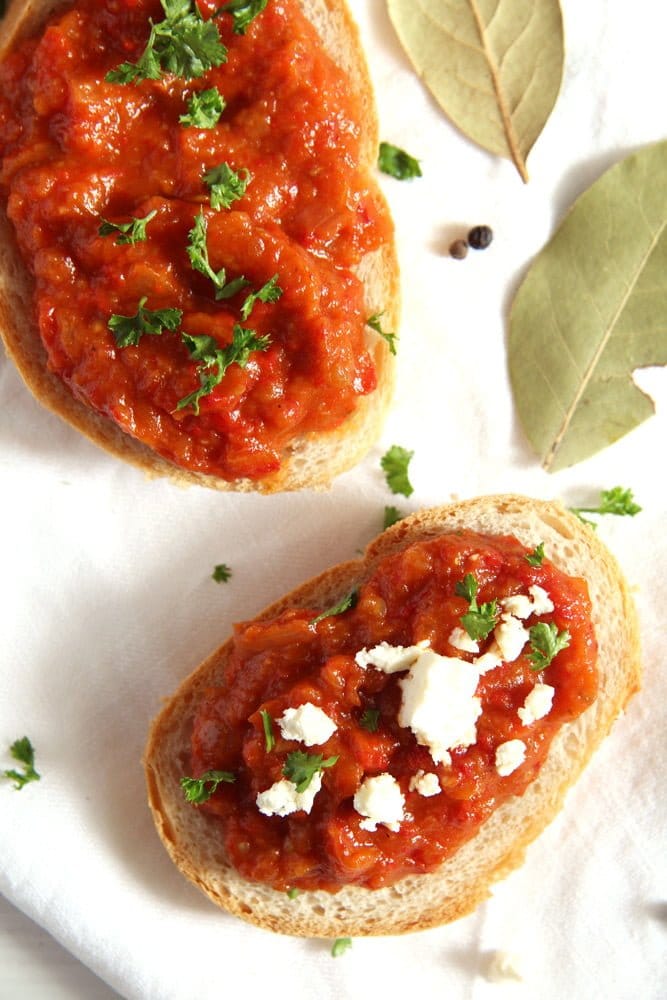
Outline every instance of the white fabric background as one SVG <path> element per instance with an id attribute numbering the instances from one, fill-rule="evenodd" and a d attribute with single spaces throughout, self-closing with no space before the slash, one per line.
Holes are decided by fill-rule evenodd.
<path id="1" fill-rule="evenodd" d="M 667 374 L 647 369 L 636 378 L 657 400 L 659 414 L 611 449 L 568 471 L 549 476 L 540 469 L 516 424 L 505 367 L 506 316 L 518 281 L 573 199 L 624 154 L 665 136 L 667 9 L 658 0 L 563 0 L 567 34 L 567 68 L 558 104 L 528 163 L 532 180 L 524 186 L 510 163 L 492 158 L 465 140 L 446 120 L 415 77 L 393 34 L 383 0 L 353 0 L 377 91 L 382 135 L 422 159 L 424 179 L 405 184 L 382 178 L 396 221 L 402 266 L 404 304 L 397 397 L 382 440 L 361 466 L 339 479 L 329 493 L 240 498 L 150 481 L 95 448 L 35 403 L 6 359 L 0 358 L 1 583 L 0 767 L 11 763 L 3 748 L 25 733 L 33 739 L 43 780 L 17 794 L 6 781 L 0 784 L 0 890 L 128 999 L 205 1000 L 235 992 L 262 998 L 276 989 L 294 999 L 340 1000 L 377 994 L 388 1000 L 414 992 L 426 997 L 655 998 L 666 995 L 665 949 L 667 928 L 664 775 L 667 686 L 664 674 L 665 436 L 667 429 Z M 140 761 L 147 727 L 163 696 L 242 620 L 309 576 L 353 554 L 380 529 L 384 504 L 393 502 L 379 469 L 379 458 L 392 442 L 414 449 L 414 493 L 405 510 L 486 492 L 513 491 L 583 503 L 614 484 L 632 486 L 645 511 L 635 519 L 608 519 L 599 528 L 637 588 L 645 657 L 645 686 L 574 789 L 561 816 L 529 850 L 525 866 L 505 881 L 475 914 L 450 926 L 402 938 L 356 940 L 352 950 L 334 962 L 326 942 L 294 940 L 261 932 L 219 912 L 175 871 L 157 839 L 146 807 Z M 524 985 L 491 986 L 482 975 L 494 949 L 517 951 L 525 966 Z M 445 256 L 450 240 L 477 222 L 494 226 L 493 247 L 460 263 Z M 209 577 L 218 561 L 233 566 L 233 581 L 220 587 Z"/>

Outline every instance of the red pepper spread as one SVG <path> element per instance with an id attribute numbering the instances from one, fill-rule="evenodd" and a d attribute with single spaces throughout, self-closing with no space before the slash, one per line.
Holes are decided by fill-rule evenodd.
<path id="1" fill-rule="evenodd" d="M 335 891 L 348 883 L 378 889 L 408 875 L 431 872 L 468 840 L 501 802 L 523 793 L 539 772 L 555 733 L 593 703 L 597 692 L 596 643 L 586 582 L 561 573 L 547 558 L 539 565 L 514 538 L 460 533 L 414 544 L 384 559 L 358 593 L 354 607 L 314 622 L 322 609 L 285 611 L 277 620 L 237 625 L 232 652 L 218 686 L 210 689 L 197 709 L 191 744 L 191 773 L 198 778 L 210 770 L 222 770 L 235 780 L 221 784 L 200 808 L 217 819 L 210 836 L 219 837 L 234 867 L 244 876 L 283 891 L 289 887 Z M 541 608 L 513 620 L 513 628 L 525 627 L 530 636 L 513 660 L 500 654 L 498 666 L 481 673 L 474 693 L 482 708 L 466 746 L 454 747 L 440 764 L 409 726 L 398 724 L 407 670 L 391 673 L 357 662 L 357 654 L 383 643 L 404 647 L 427 641 L 430 649 L 444 657 L 459 659 L 459 669 L 478 671 L 474 661 L 497 648 L 498 626 L 508 619 L 503 600 L 517 594 L 529 599 L 531 586 L 542 588 Z M 295 753 L 320 756 L 322 763 L 310 813 L 301 808 L 288 814 L 260 812 L 257 799 L 289 774 L 288 760 Z M 369 824 L 355 797 L 364 781 L 387 774 L 404 797 L 404 814 L 398 823 Z M 307 704 L 320 708 L 337 728 L 320 744 L 308 747 L 300 738 L 286 738 L 281 724 L 285 711 Z M 471 604 L 461 585 L 472 577 L 477 585 L 477 608 L 487 605 L 495 626 L 472 653 L 452 643 Z M 536 672 L 532 629 L 541 624 L 567 640 L 545 668 Z M 553 704 L 537 721 L 525 715 L 526 699 L 539 683 L 553 689 Z M 520 740 L 526 754 L 510 773 L 500 774 L 498 746 Z M 421 771 L 438 779 L 426 797 L 413 782 Z"/>
<path id="2" fill-rule="evenodd" d="M 39 37 L 20 42 L 0 63 L 0 186 L 23 258 L 35 279 L 36 318 L 51 368 L 66 382 L 75 396 L 181 467 L 230 479 L 266 477 L 280 469 L 282 453 L 297 436 L 337 428 L 376 385 L 375 365 L 367 349 L 363 287 L 352 271 L 361 258 L 390 239 L 391 228 L 384 205 L 360 161 L 362 108 L 347 79 L 323 51 L 317 33 L 301 14 L 298 0 L 272 0 L 242 31 L 216 0 L 200 0 L 190 11 L 215 25 L 227 60 L 190 80 L 163 67 L 158 79 L 136 79 L 124 84 L 106 78 L 123 63 L 137 63 L 166 12 L 157 0 L 83 0 L 56 11 Z M 136 317 L 142 304 L 148 310 L 179 310 L 179 322 L 141 335 L 138 342 L 120 346 L 108 324 L 112 316 Z M 205 384 L 219 369 L 196 353 L 191 338 L 207 337 L 213 350 L 223 351 L 232 343 L 235 327 L 249 329 L 262 345 L 228 366 L 215 384 Z M 193 96 L 216 88 L 225 106 L 212 129 L 185 123 Z M 220 167 L 248 182 L 229 205 L 211 206 L 212 189 L 204 177 Z M 199 211 L 203 211 L 210 274 L 196 269 L 186 251 Z M 118 230 L 99 235 L 104 220 L 121 226 L 152 214 L 143 240 L 118 244 Z M 255 300 L 247 320 L 240 315 L 247 297 L 273 280 L 283 294 L 275 301 Z M 244 277 L 227 298 L 215 293 Z M 181 403 L 204 386 L 197 404 Z"/>

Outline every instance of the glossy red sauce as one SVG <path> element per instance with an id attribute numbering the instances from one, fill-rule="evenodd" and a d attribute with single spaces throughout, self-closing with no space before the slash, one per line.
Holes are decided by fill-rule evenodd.
<path id="1" fill-rule="evenodd" d="M 189 83 L 172 75 L 123 86 L 105 81 L 105 74 L 126 60 L 137 61 L 149 35 L 148 19 L 164 19 L 158 0 L 81 0 L 54 13 L 42 34 L 17 46 L 0 64 L 0 184 L 23 258 L 36 281 L 35 311 L 50 366 L 77 397 L 170 460 L 185 468 L 231 479 L 266 477 L 280 469 L 282 453 L 296 436 L 335 429 L 376 386 L 375 365 L 367 349 L 363 287 L 351 271 L 363 255 L 389 240 L 391 225 L 373 182 L 359 167 L 361 109 L 348 81 L 321 50 L 318 38 L 294 0 L 272 0 L 243 35 L 234 34 L 229 14 L 216 18 L 229 61 Z M 246 292 L 216 303 L 213 283 L 192 269 L 186 251 L 188 233 L 201 206 L 207 211 L 209 261 L 216 272 L 225 267 L 229 280 L 243 274 L 255 291 L 276 274 L 284 296 L 274 304 L 257 304 L 247 325 L 272 339 L 268 351 L 254 351 L 245 369 L 232 364 L 218 387 L 201 401 L 199 414 L 175 406 L 200 385 L 197 367 L 183 342 L 181 332 L 212 335 L 222 348 L 230 342 Z M 144 295 L 149 309 L 178 308 L 184 313 L 180 330 L 142 338 L 137 347 L 118 348 L 106 324 L 113 313 L 132 317 Z M 223 162 L 253 175 L 245 195 L 228 209 L 212 212 L 202 174 Z M 228 105 L 215 129 L 184 128 L 179 122 L 193 93 L 217 86 Z M 122 223 L 157 210 L 146 241 L 125 247 L 97 234 L 102 218 Z M 199 7 L 207 18 L 220 4 L 202 1 Z"/>
<path id="2" fill-rule="evenodd" d="M 210 835 L 220 838 L 234 866 L 246 877 L 275 887 L 336 890 L 349 883 L 377 889 L 405 876 L 432 871 L 473 835 L 495 808 L 511 796 L 521 795 L 540 770 L 554 734 L 593 703 L 597 690 L 596 646 L 586 581 L 566 576 L 546 560 L 539 568 L 526 562 L 526 549 L 510 537 L 488 538 L 463 532 L 416 544 L 383 560 L 361 590 L 355 608 L 312 625 L 320 609 L 288 611 L 275 620 L 237 626 L 233 650 L 219 687 L 211 688 L 197 710 L 192 740 L 192 771 L 196 777 L 210 769 L 233 771 L 236 783 L 222 785 L 202 808 L 220 820 Z M 427 748 L 418 744 L 411 730 L 398 726 L 397 715 L 401 702 L 400 675 L 357 666 L 354 653 L 382 642 L 406 646 L 428 638 L 436 653 L 472 661 L 473 655 L 453 648 L 448 640 L 469 605 L 454 589 L 468 572 L 479 581 L 479 603 L 522 593 L 535 583 L 547 590 L 555 611 L 525 623 L 550 622 L 570 632 L 570 643 L 541 674 L 532 671 L 528 645 L 518 659 L 483 674 L 476 689 L 484 710 L 477 723 L 477 743 L 451 751 L 452 765 L 435 765 Z M 339 757 L 337 764 L 322 771 L 323 783 L 309 815 L 302 811 L 284 817 L 261 815 L 255 797 L 281 778 L 287 754 L 296 750 Z M 380 825 L 374 833 L 363 830 L 352 800 L 363 778 L 388 772 L 396 778 L 406 799 L 406 818 L 395 833 Z M 283 739 L 276 723 L 286 709 L 309 702 L 319 706 L 339 727 L 326 743 L 309 749 L 299 742 Z M 538 679 L 556 688 L 551 713 L 526 727 L 516 714 Z M 499 777 L 495 765 L 496 746 L 512 738 L 525 741 L 526 761 L 508 777 Z M 443 792 L 428 799 L 409 789 L 410 778 L 419 770 L 438 774 Z M 276 746 L 267 753 L 260 709 L 268 712 L 274 721 Z M 367 708 L 379 709 L 379 726 L 374 734 L 361 726 L 361 717 Z M 489 647 L 493 635 L 480 643 L 480 654 Z"/>

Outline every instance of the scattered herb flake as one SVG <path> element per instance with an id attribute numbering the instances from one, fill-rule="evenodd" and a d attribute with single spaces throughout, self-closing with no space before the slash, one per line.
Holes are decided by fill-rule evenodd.
<path id="1" fill-rule="evenodd" d="M 185 127 L 191 127 L 208 130 L 216 126 L 226 106 L 225 101 L 216 86 L 209 89 L 193 94 L 189 101 L 187 113 L 180 116 L 179 121 Z"/>
<path id="2" fill-rule="evenodd" d="M 332 957 L 336 958 L 342 955 L 352 947 L 352 939 L 349 937 L 343 937 L 341 938 L 337 938 L 333 943 L 331 950 Z"/>
<path id="3" fill-rule="evenodd" d="M 166 329 L 172 331 L 176 330 L 180 325 L 182 318 L 182 311 L 178 309 L 168 308 L 153 311 L 144 307 L 148 297 L 142 297 L 138 305 L 137 313 L 133 316 L 128 316 L 113 314 L 108 321 L 108 326 L 113 334 L 117 346 L 121 348 L 138 345 L 143 334 L 160 335 Z"/>
<path id="4" fill-rule="evenodd" d="M 260 712 L 265 740 L 265 748 L 267 752 L 271 752 L 275 746 L 275 737 L 273 727 L 273 721 L 270 714 L 267 710 L 262 709 Z"/>
<path id="5" fill-rule="evenodd" d="M 393 506 L 385 506 L 384 511 L 384 517 L 383 526 L 385 530 L 402 519 L 405 515 L 401 513 L 397 507 Z"/>
<path id="6" fill-rule="evenodd" d="M 366 324 L 383 338 L 387 343 L 391 354 L 396 356 L 397 352 L 396 347 L 397 333 L 389 332 L 384 331 L 381 325 L 381 318 L 384 313 L 379 313 L 371 316 L 367 319 Z"/>
<path id="7" fill-rule="evenodd" d="M 404 180 L 422 176 L 422 172 L 418 161 L 401 148 L 385 142 L 381 142 L 379 149 L 378 166 L 379 170 L 399 180 Z"/>
<path id="8" fill-rule="evenodd" d="M 393 445 L 381 459 L 381 466 L 385 473 L 387 483 L 391 491 L 396 494 L 401 494 L 408 497 L 415 491 L 409 481 L 408 470 L 409 465 L 414 453 L 400 446 Z"/>
<path id="9" fill-rule="evenodd" d="M 360 726 L 369 732 L 374 733 L 377 731 L 379 723 L 380 713 L 379 709 L 367 708 L 363 713 L 360 719 Z"/>
<path id="10" fill-rule="evenodd" d="M 544 543 L 542 542 L 536 546 L 532 552 L 525 556 L 525 560 L 533 567 L 537 567 L 541 566 L 544 558 L 545 558 Z"/>
<path id="11" fill-rule="evenodd" d="M 252 178 L 250 172 L 245 168 L 236 173 L 226 162 L 205 172 L 203 179 L 210 190 L 210 203 L 212 208 L 217 211 L 223 208 L 229 209 L 233 203 L 243 197 Z"/>
<path id="12" fill-rule="evenodd" d="M 207 801 L 215 793 L 220 783 L 235 783 L 236 777 L 232 772 L 213 770 L 208 770 L 197 779 L 182 776 L 180 783 L 187 801 L 194 804 L 200 804 Z"/>
<path id="13" fill-rule="evenodd" d="M 213 580 L 218 583 L 224 583 L 228 582 L 232 575 L 232 570 L 225 564 L 219 564 L 214 567 L 212 575 Z"/>
<path id="14" fill-rule="evenodd" d="M 287 890 L 287 895 L 290 900 L 296 899 L 300 895 L 300 891 L 297 887 L 292 887 Z"/>
<path id="15" fill-rule="evenodd" d="M 199 400 L 210 394 L 222 380 L 227 369 L 231 364 L 236 363 L 242 368 L 246 368 L 251 352 L 267 350 L 271 339 L 267 336 L 258 336 L 254 330 L 245 328 L 235 323 L 233 330 L 233 342 L 221 349 L 215 339 L 207 335 L 192 336 L 183 332 L 183 340 L 189 351 L 193 360 L 200 362 L 198 369 L 201 387 L 177 402 L 176 409 L 181 410 L 193 405 L 195 414 L 199 414 Z"/>
<path id="16" fill-rule="evenodd" d="M 144 242 L 147 238 L 147 225 L 157 214 L 157 210 L 153 210 L 146 216 L 142 218 L 133 217 L 130 222 L 116 224 L 103 219 L 98 231 L 100 236 L 105 236 L 114 234 L 118 234 L 114 245 L 134 245 L 139 242 Z"/>
<path id="17" fill-rule="evenodd" d="M 339 615 L 354 607 L 358 598 L 358 591 L 355 589 L 350 592 L 338 603 L 322 612 L 310 622 L 311 625 L 315 625 L 326 618 Z"/>
<path id="18" fill-rule="evenodd" d="M 34 769 L 34 761 L 35 753 L 30 739 L 26 736 L 16 740 L 10 747 L 10 753 L 13 759 L 24 766 L 22 772 L 15 769 L 10 769 L 3 772 L 5 778 L 13 781 L 15 789 L 20 790 L 29 782 L 41 780 L 41 775 Z"/>
<path id="19" fill-rule="evenodd" d="M 226 272 L 223 267 L 217 274 L 210 265 L 207 244 L 208 222 L 202 209 L 195 218 L 195 224 L 189 232 L 187 252 L 193 269 L 197 270 L 212 281 L 216 288 L 215 300 L 228 299 L 250 283 L 242 275 L 227 283 Z"/>
<path id="20" fill-rule="evenodd" d="M 567 629 L 559 632 L 555 624 L 541 622 L 529 628 L 531 651 L 528 658 L 532 661 L 531 670 L 540 671 L 548 667 L 558 653 L 569 646 L 570 640 L 570 634 Z"/>
<path id="21" fill-rule="evenodd" d="M 325 760 L 321 754 L 310 754 L 299 751 L 294 751 L 287 755 L 283 769 L 283 774 L 296 785 L 297 793 L 301 794 L 308 788 L 315 774 L 326 768 L 334 766 L 338 760 L 338 755 L 330 757 Z"/>
<path id="22" fill-rule="evenodd" d="M 245 322 L 249 317 L 256 302 L 271 303 L 275 302 L 282 296 L 283 291 L 277 284 L 278 275 L 276 274 L 257 291 L 249 294 L 246 298 L 241 309 L 241 317 Z"/>
<path id="23" fill-rule="evenodd" d="M 249 25 L 266 7 L 270 0 L 229 0 L 229 2 L 223 5 L 215 12 L 214 17 L 221 13 L 229 13 L 233 18 L 233 32 L 236 34 L 244 35 Z"/>
<path id="24" fill-rule="evenodd" d="M 478 605 L 477 598 L 478 584 L 474 576 L 468 572 L 463 579 L 455 584 L 455 593 L 459 596 L 464 597 L 469 603 L 469 611 L 459 619 L 468 634 L 475 641 L 486 638 L 495 626 L 498 615 L 498 609 L 496 600 Z"/>

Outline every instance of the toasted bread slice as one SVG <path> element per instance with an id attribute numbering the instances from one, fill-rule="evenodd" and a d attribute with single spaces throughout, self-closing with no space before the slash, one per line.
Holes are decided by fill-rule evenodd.
<path id="1" fill-rule="evenodd" d="M 35 398 L 104 449 L 138 467 L 151 476 L 167 476 L 183 485 L 197 484 L 221 490 L 272 492 L 327 487 L 333 478 L 359 462 L 378 437 L 392 395 L 394 379 L 394 360 L 384 340 L 369 331 L 368 346 L 377 370 L 377 388 L 368 396 L 360 397 L 354 412 L 338 429 L 325 433 L 311 433 L 297 438 L 285 452 L 280 471 L 261 480 L 241 479 L 231 481 L 181 468 L 124 432 L 114 422 L 77 400 L 58 376 L 48 370 L 46 355 L 36 324 L 33 297 L 33 281 L 19 254 L 12 227 L 4 212 L 0 210 L 0 333 L 9 354 Z M 363 114 L 362 164 L 369 172 L 375 167 L 378 143 L 378 128 L 373 93 L 357 29 L 343 0 L 300 0 L 303 11 L 317 30 L 325 50 L 350 79 L 350 85 L 358 95 Z M 395 246 L 392 240 L 364 258 L 355 270 L 365 286 L 365 300 L 369 317 L 382 311 L 385 328 L 395 330 L 399 322 L 399 272 Z M 19 39 L 37 30 L 48 15 L 67 0 L 13 0 L 3 21 L 0 57 Z"/>
<path id="2" fill-rule="evenodd" d="M 522 863 L 526 847 L 558 813 L 567 791 L 634 692 L 640 687 L 639 630 L 633 603 L 617 563 L 592 530 L 558 504 L 509 495 L 485 497 L 418 513 L 394 525 L 369 544 L 363 559 L 340 564 L 287 595 L 257 616 L 257 620 L 272 619 L 289 608 L 333 606 L 343 595 L 369 578 L 380 560 L 414 542 L 465 529 L 489 535 L 513 535 L 530 549 L 542 541 L 551 562 L 568 574 L 587 579 L 598 646 L 599 693 L 593 705 L 573 723 L 566 724 L 555 737 L 539 775 L 522 796 L 510 799 L 497 809 L 473 837 L 434 873 L 407 877 L 388 887 L 375 890 L 347 886 L 334 895 L 323 891 L 302 892 L 297 899 L 240 877 L 221 853 L 215 819 L 185 802 L 179 779 L 188 772 L 193 714 L 206 688 L 217 683 L 232 646 L 229 640 L 184 681 L 153 723 L 145 755 L 149 803 L 161 839 L 178 868 L 220 906 L 254 924 L 289 935 L 322 936 L 393 934 L 424 929 L 464 916 L 486 898 L 492 884 Z"/>

